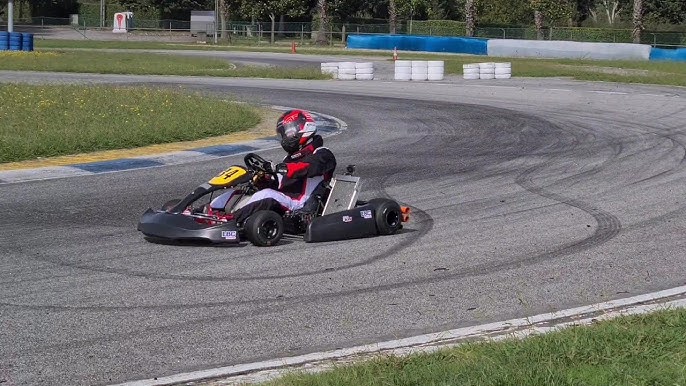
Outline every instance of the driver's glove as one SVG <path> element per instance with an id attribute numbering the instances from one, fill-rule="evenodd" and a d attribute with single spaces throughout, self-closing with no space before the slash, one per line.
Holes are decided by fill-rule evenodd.
<path id="1" fill-rule="evenodd" d="M 288 171 L 288 168 L 286 163 L 279 163 L 274 167 L 274 171 L 279 174 L 286 175 Z"/>

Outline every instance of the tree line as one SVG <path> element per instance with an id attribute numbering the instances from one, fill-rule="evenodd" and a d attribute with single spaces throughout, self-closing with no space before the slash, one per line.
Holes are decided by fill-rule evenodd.
<path id="1" fill-rule="evenodd" d="M 312 22 L 316 35 L 315 41 L 327 44 L 327 32 L 331 23 L 363 23 L 374 20 L 388 24 L 390 33 L 396 33 L 400 22 L 404 20 L 453 20 L 465 22 L 468 36 L 474 36 L 477 26 L 513 27 L 534 25 L 540 37 L 547 26 L 590 26 L 616 28 L 632 28 L 634 41 L 639 43 L 641 34 L 647 25 L 663 29 L 686 25 L 686 0 L 681 0 L 106 0 L 107 7 L 130 10 L 137 14 L 147 15 L 151 18 L 189 20 L 191 10 L 213 10 L 217 4 L 223 32 L 227 23 L 234 21 L 258 21 L 269 20 L 273 23 L 287 21 Z M 15 0 L 16 5 L 29 7 L 31 15 L 62 17 L 70 13 L 78 13 L 79 6 L 100 4 L 100 0 Z"/>

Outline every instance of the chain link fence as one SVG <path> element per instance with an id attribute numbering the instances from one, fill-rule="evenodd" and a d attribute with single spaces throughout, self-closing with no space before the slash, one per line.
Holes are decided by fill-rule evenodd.
<path id="1" fill-rule="evenodd" d="M 547 27 L 542 30 L 540 35 L 533 27 L 478 27 L 474 36 L 484 38 L 517 39 L 537 40 L 536 39 L 590 42 L 628 43 L 633 42 L 630 29 Z M 225 36 L 230 40 L 253 42 L 277 42 L 281 40 L 298 40 L 303 44 L 314 39 L 317 32 L 312 23 L 297 22 L 275 23 L 272 39 L 272 22 L 232 22 L 227 24 L 224 30 L 217 28 L 217 36 Z M 424 21 L 402 20 L 396 24 L 396 33 L 433 36 L 466 36 L 465 23 L 447 20 L 436 20 Z M 388 34 L 391 29 L 390 24 L 379 22 L 359 23 L 332 24 L 324 33 L 331 45 L 345 44 L 347 34 Z M 191 22 L 182 20 L 139 20 L 134 17 L 133 32 L 175 36 L 184 35 L 197 35 L 191 28 Z M 14 25 L 23 25 L 47 27 L 63 26 L 79 30 L 97 29 L 106 30 L 112 28 L 113 20 L 103 20 L 104 28 L 100 28 L 101 20 L 90 20 L 73 14 L 71 18 L 36 17 Z M 641 43 L 659 47 L 686 47 L 686 32 L 654 31 L 647 30 L 642 33 Z M 205 26 L 204 36 L 209 39 L 214 37 L 215 29 L 214 23 Z"/>

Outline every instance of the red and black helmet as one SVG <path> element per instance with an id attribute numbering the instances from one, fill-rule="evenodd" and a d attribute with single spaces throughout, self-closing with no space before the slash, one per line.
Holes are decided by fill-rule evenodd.
<path id="1" fill-rule="evenodd" d="M 281 115 L 277 122 L 276 131 L 281 141 L 282 148 L 290 154 L 295 153 L 307 144 L 310 139 L 317 131 L 316 123 L 309 112 L 301 110 L 289 110 Z"/>

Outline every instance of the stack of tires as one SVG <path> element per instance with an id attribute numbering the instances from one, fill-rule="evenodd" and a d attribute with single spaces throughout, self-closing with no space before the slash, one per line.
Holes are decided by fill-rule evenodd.
<path id="1" fill-rule="evenodd" d="M 321 63 L 321 70 L 322 74 L 331 74 L 334 79 L 338 79 L 338 63 L 336 62 L 324 62 L 326 63 Z"/>
<path id="2" fill-rule="evenodd" d="M 444 74 L 444 61 L 428 61 L 414 60 L 410 61 L 406 60 L 397 60 L 395 63 L 395 74 L 394 79 L 404 81 L 429 81 L 443 80 Z"/>
<path id="3" fill-rule="evenodd" d="M 512 75 L 512 68 L 510 62 L 499 63 L 491 62 L 483 62 L 485 63 L 465 64 L 463 66 L 463 78 L 472 80 L 479 79 L 509 79 Z"/>
<path id="4" fill-rule="evenodd" d="M 10 32 L 9 35 L 9 50 L 14 51 L 20 51 L 22 48 L 22 34 L 20 33 Z"/>
<path id="5" fill-rule="evenodd" d="M 444 76 L 444 61 L 428 61 L 427 64 L 428 65 L 427 70 L 428 71 L 427 76 L 427 80 L 432 81 L 438 81 L 443 80 Z"/>
<path id="6" fill-rule="evenodd" d="M 416 81 L 426 81 L 428 78 L 428 65 L 427 61 L 413 60 L 411 63 L 411 80 Z"/>
<path id="7" fill-rule="evenodd" d="M 374 80 L 374 64 L 370 62 L 359 63 L 355 62 L 326 62 L 321 64 L 321 72 L 324 74 L 331 74 L 334 79 L 347 80 Z"/>
<path id="8" fill-rule="evenodd" d="M 510 62 L 506 62 L 504 63 L 495 63 L 495 70 L 494 68 L 495 79 L 507 79 L 511 78 L 512 73 L 511 72 L 511 64 Z"/>
<path id="9" fill-rule="evenodd" d="M 480 79 L 480 68 L 479 64 L 464 64 L 463 67 L 463 78 L 471 80 Z"/>
<path id="10" fill-rule="evenodd" d="M 356 62 L 339 62 L 338 65 L 338 79 L 343 80 L 356 80 Z"/>
<path id="11" fill-rule="evenodd" d="M 0 51 L 7 50 L 9 49 L 9 34 L 8 32 L 0 31 Z"/>
<path id="12" fill-rule="evenodd" d="M 374 68 L 373 63 L 369 62 L 364 63 L 355 63 L 355 80 L 374 80 Z"/>
<path id="13" fill-rule="evenodd" d="M 33 51 L 34 47 L 34 41 L 33 34 L 27 33 L 22 33 L 8 32 L 0 31 L 0 51 L 6 50 L 15 51 Z"/>
<path id="14" fill-rule="evenodd" d="M 408 81 L 412 80 L 412 61 L 404 60 L 396 60 L 395 63 L 394 79 L 401 81 Z"/>
<path id="15" fill-rule="evenodd" d="M 495 79 L 495 63 L 490 62 L 487 62 L 483 63 L 479 63 L 479 79 Z"/>

